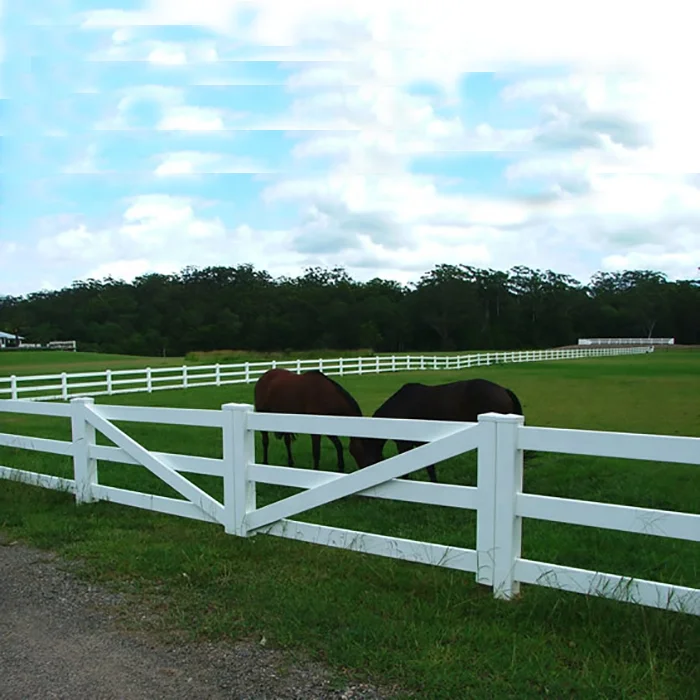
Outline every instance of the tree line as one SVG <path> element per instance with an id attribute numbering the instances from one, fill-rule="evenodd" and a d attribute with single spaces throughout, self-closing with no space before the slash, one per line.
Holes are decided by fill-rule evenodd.
<path id="1" fill-rule="evenodd" d="M 579 337 L 675 337 L 677 343 L 700 344 L 700 283 L 696 280 L 669 281 L 664 274 L 654 271 L 598 272 L 586 285 L 567 275 L 517 266 L 506 272 L 463 265 L 438 265 L 410 286 L 379 278 L 364 282 L 354 281 L 343 268 L 308 268 L 298 277 L 277 277 L 247 264 L 234 267 L 186 268 L 174 275 L 146 274 L 130 282 L 112 279 L 79 281 L 64 289 L 0 297 L 0 329 L 25 336 L 28 342 L 76 340 L 80 349 L 113 353 L 180 356 L 192 351 L 234 349 L 259 351 L 368 348 L 384 352 L 445 350 L 543 348 L 575 343 Z"/>

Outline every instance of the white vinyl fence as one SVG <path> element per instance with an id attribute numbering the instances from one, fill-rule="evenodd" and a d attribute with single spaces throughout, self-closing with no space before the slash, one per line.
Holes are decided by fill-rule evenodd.
<path id="1" fill-rule="evenodd" d="M 585 431 L 524 426 L 523 416 L 484 414 L 474 423 L 256 413 L 250 405 L 226 404 L 219 410 L 206 410 L 98 405 L 90 398 L 77 398 L 68 404 L 0 400 L 0 412 L 66 417 L 72 421 L 71 442 L 0 433 L 0 445 L 73 457 L 73 478 L 63 478 L 0 466 L 0 477 L 74 493 L 79 504 L 102 500 L 219 524 L 231 535 L 247 537 L 260 533 L 475 573 L 476 581 L 493 589 L 495 597 L 509 600 L 518 594 L 521 582 L 696 615 L 700 615 L 700 590 L 527 559 L 522 552 L 522 520 L 529 518 L 700 542 L 700 515 L 523 493 L 523 450 L 532 450 L 700 465 L 700 438 Z M 473 510 L 477 513 L 476 549 L 462 548 L 302 522 L 293 518 L 317 506 L 353 495 Z M 427 441 L 425 445 L 349 474 L 256 464 L 254 432 L 260 430 Z M 214 427 L 222 431 L 223 459 L 149 451 L 115 426 L 114 421 Z M 98 461 L 143 465 L 179 493 L 182 499 L 167 498 L 100 484 Z M 476 487 L 398 480 L 402 476 L 477 448 L 478 452 L 478 483 Z M 260 483 L 297 487 L 306 490 L 259 508 L 256 503 L 256 485 Z M 189 481 L 181 472 L 214 475 L 223 479 L 223 501 L 218 501 Z M 115 446 L 96 445 L 96 430 L 110 439 Z"/>
<path id="2" fill-rule="evenodd" d="M 299 373 L 317 368 L 326 374 L 338 376 L 414 370 L 431 370 L 462 369 L 504 363 L 583 358 L 619 355 L 640 354 L 654 351 L 652 346 L 627 348 L 581 348 L 494 352 L 448 356 L 403 355 L 279 361 L 251 362 L 235 364 L 198 365 L 75 373 L 0 377 L 0 399 L 52 400 L 79 397 L 153 391 L 158 390 L 255 382 L 264 372 L 275 367 L 286 368 Z"/>
<path id="3" fill-rule="evenodd" d="M 644 345 L 648 346 L 659 345 L 675 345 L 675 338 L 584 338 L 578 340 L 578 346 L 600 345 L 607 346 L 635 346 Z"/>

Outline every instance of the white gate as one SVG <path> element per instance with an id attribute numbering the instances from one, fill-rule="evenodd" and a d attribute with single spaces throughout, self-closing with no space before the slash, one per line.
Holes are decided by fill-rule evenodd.
<path id="1" fill-rule="evenodd" d="M 431 484 L 426 493 L 425 482 L 393 481 L 430 465 L 464 453 L 478 446 L 480 426 L 474 423 L 440 423 L 433 421 L 412 421 L 414 427 L 391 419 L 352 418 L 351 434 L 360 437 L 387 437 L 395 439 L 433 440 L 416 448 L 360 470 L 346 474 L 313 473 L 305 480 L 310 488 L 305 491 L 246 513 L 246 534 L 265 533 L 297 540 L 393 558 L 473 572 L 479 568 L 477 550 L 430 543 L 296 521 L 293 516 L 346 497 L 356 495 L 371 496 L 476 509 L 476 487 Z M 346 431 L 349 423 L 346 419 L 251 413 L 248 424 L 250 430 L 268 430 L 273 423 L 277 431 L 332 434 L 338 433 L 339 421 L 345 421 Z M 303 471 L 255 464 L 257 474 L 264 478 L 271 470 L 287 472 L 291 478 L 286 485 L 303 485 L 290 473 Z M 284 484 L 278 473 L 275 483 Z M 319 422 L 326 423 L 327 433 Z"/>
<path id="2" fill-rule="evenodd" d="M 74 435 L 83 431 L 85 435 L 83 440 L 77 439 L 75 446 L 77 463 L 85 472 L 82 480 L 83 488 L 75 492 L 79 501 L 87 502 L 99 499 L 110 500 L 111 487 L 98 485 L 97 472 L 97 460 L 90 454 L 90 446 L 95 444 L 94 430 L 98 430 L 137 464 L 147 469 L 181 495 L 190 504 L 200 511 L 202 518 L 217 523 L 224 524 L 224 506 L 180 474 L 163 458 L 149 451 L 104 417 L 92 399 L 76 399 L 82 410 L 74 412 L 72 418 Z M 98 492 L 94 493 L 97 486 Z"/>

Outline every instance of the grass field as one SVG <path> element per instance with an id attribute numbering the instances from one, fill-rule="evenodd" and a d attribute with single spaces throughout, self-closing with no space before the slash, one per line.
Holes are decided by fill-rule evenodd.
<path id="1" fill-rule="evenodd" d="M 348 350 L 330 350 L 319 350 L 278 352 L 260 352 L 237 350 L 222 350 L 188 353 L 187 357 L 153 357 L 82 352 L 56 351 L 0 351 L 0 377 L 60 373 L 99 372 L 109 369 L 115 370 L 166 367 L 179 367 L 185 365 L 237 364 L 247 362 L 280 361 L 302 359 L 308 360 L 322 358 L 386 356 L 392 353 L 376 353 L 370 349 Z M 439 355 L 472 354 L 490 352 L 489 350 L 471 350 L 467 351 L 446 352 L 414 353 L 413 354 Z"/>
<path id="2" fill-rule="evenodd" d="M 26 375 L 53 374 L 65 371 L 70 373 L 125 369 L 133 369 L 142 368 L 147 366 L 158 367 L 181 366 L 184 358 L 166 358 L 158 357 L 152 358 L 123 355 L 82 352 L 58 351 L 35 351 L 27 352 L 10 350 L 0 352 L 0 377 L 14 375 Z"/>
<path id="3" fill-rule="evenodd" d="M 700 622 L 697 618 L 528 586 L 514 604 L 494 601 L 489 590 L 476 585 L 472 575 L 260 536 L 241 541 L 215 526 L 103 503 L 77 508 L 68 495 L 0 481 L 0 530 L 86 562 L 85 574 L 98 581 L 134 588 L 161 613 L 163 624 L 212 639 L 264 634 L 271 643 L 301 648 L 349 673 L 373 676 L 428 698 L 697 698 L 700 685 Z M 530 425 L 700 436 L 700 353 L 665 354 L 507 365 L 463 371 L 387 374 L 342 378 L 367 414 L 405 381 L 442 382 L 481 375 L 510 387 L 520 396 Z M 690 466 L 540 453 L 526 468 L 525 491 L 536 493 L 700 513 L 700 471 Z M 694 543 L 529 520 L 524 523 L 523 554 L 529 558 L 700 588 L 700 552 Z M 475 544 L 475 516 L 471 512 L 355 497 L 311 511 L 299 519 L 470 548 Z M 220 435 L 212 429 L 120 424 L 148 448 L 221 457 Z M 137 404 L 215 408 L 228 401 L 252 401 L 253 384 L 98 398 L 99 403 Z M 168 488 L 136 466 L 100 464 L 101 482 L 172 496 Z M 65 476 L 73 474 L 68 458 L 1 448 L 0 463 Z M 1 414 L 0 431 L 69 438 L 69 421 Z M 437 466 L 442 482 L 475 484 L 476 460 L 473 453 Z M 310 464 L 309 438 L 302 435 L 293 448 L 298 465 Z M 260 505 L 290 493 L 292 489 L 258 486 Z M 193 480 L 220 498 L 218 479 L 192 476 Z M 334 469 L 334 451 L 324 439 L 321 468 Z M 272 441 L 272 463 L 285 464 L 283 443 Z"/>

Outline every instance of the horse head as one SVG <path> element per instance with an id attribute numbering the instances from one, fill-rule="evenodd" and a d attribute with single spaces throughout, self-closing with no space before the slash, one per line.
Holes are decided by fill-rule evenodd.
<path id="1" fill-rule="evenodd" d="M 361 469 L 376 463 L 383 459 L 383 448 L 386 441 L 381 439 L 352 437 L 349 442 L 349 450 L 359 468 Z"/>

